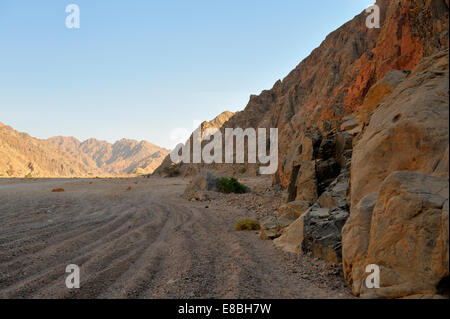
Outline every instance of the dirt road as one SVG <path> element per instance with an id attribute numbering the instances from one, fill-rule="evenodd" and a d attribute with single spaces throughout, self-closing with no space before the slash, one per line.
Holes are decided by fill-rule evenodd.
<path id="1" fill-rule="evenodd" d="M 339 276 L 327 276 L 325 285 L 316 282 L 317 276 L 304 275 L 326 267 L 305 257 L 284 253 L 274 248 L 270 241 L 259 239 L 254 232 L 237 232 L 232 228 L 239 218 L 248 217 L 249 211 L 220 206 L 213 202 L 190 202 L 180 197 L 187 182 L 181 179 L 137 178 L 133 179 L 92 179 L 0 180 L 0 298 L 234 298 L 342 298 L 351 297 Z M 81 271 L 81 289 L 68 289 L 65 285 L 67 264 L 77 264 Z M 59 187 L 64 188 L 65 192 L 55 193 L 50 190 Z"/>

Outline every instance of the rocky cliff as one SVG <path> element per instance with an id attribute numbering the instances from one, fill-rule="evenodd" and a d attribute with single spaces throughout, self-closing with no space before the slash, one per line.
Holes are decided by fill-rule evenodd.
<path id="1" fill-rule="evenodd" d="M 368 29 L 365 24 L 366 14 L 362 13 L 329 35 L 321 45 L 304 60 L 282 81 L 277 82 L 271 90 L 264 91 L 258 96 L 252 96 L 244 111 L 237 113 L 224 127 L 278 127 L 280 131 L 279 169 L 276 179 L 284 186 L 288 186 L 298 148 L 307 130 L 324 136 L 339 129 L 348 115 L 353 114 L 362 103 L 371 86 L 381 79 L 392 69 L 411 71 L 421 59 L 448 46 L 448 9 L 444 0 L 415 1 L 411 0 L 393 1 L 376 1 L 381 10 L 381 29 Z"/>
<path id="2" fill-rule="evenodd" d="M 416 68 L 385 97 L 372 113 L 367 128 L 355 146 L 351 163 L 351 213 L 342 233 L 343 259 L 344 273 L 355 294 L 373 297 L 398 297 L 417 294 L 430 295 L 439 292 L 449 275 L 448 261 L 449 255 L 448 247 L 449 149 L 449 95 L 449 51 L 445 50 L 422 60 Z M 381 289 L 368 290 L 364 284 L 365 268 L 369 264 L 381 265 Z"/>
<path id="3" fill-rule="evenodd" d="M 364 12 L 332 33 L 284 79 L 259 95 L 251 96 L 247 107 L 224 123 L 220 128 L 264 128 L 277 127 L 279 131 L 279 166 L 273 180 L 286 188 L 285 201 L 277 217 L 262 225 L 278 247 L 290 251 L 305 253 L 334 262 L 342 262 L 346 279 L 356 295 L 379 297 L 432 296 L 448 292 L 448 55 L 448 0 L 377 0 L 381 13 L 381 29 L 368 29 L 365 22 L 367 16 Z M 369 264 L 381 265 L 381 290 L 367 290 L 364 285 L 366 275 L 364 267 Z"/>
<path id="4" fill-rule="evenodd" d="M 448 7 L 444 0 L 405 0 L 397 1 L 377 0 L 381 13 L 381 29 L 368 29 L 365 24 L 367 15 L 363 12 L 331 34 L 283 80 L 276 82 L 272 89 L 264 91 L 259 95 L 252 95 L 248 104 L 244 110 L 236 113 L 220 127 L 263 128 L 277 127 L 280 133 L 279 142 L 279 171 L 273 178 L 287 188 L 294 167 L 293 163 L 298 155 L 298 146 L 302 144 L 303 137 L 309 134 L 325 136 L 332 132 L 336 132 L 349 116 L 357 112 L 372 85 L 383 78 L 391 70 L 411 71 L 424 56 L 428 56 L 448 46 Z"/>

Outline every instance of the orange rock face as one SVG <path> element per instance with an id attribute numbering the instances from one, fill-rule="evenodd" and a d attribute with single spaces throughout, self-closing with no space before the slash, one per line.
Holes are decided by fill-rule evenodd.
<path id="1" fill-rule="evenodd" d="M 278 81 L 271 90 L 264 91 L 258 96 L 252 96 L 245 110 L 238 113 L 225 123 L 223 127 L 278 127 L 280 132 L 279 147 L 279 170 L 274 180 L 286 187 L 289 183 L 295 151 L 304 132 L 314 127 L 326 135 L 340 126 L 343 117 L 357 111 L 372 85 L 384 77 L 392 69 L 409 71 L 413 69 L 423 57 L 448 47 L 448 9 L 443 0 L 430 0 L 426 1 L 410 0 L 392 1 L 378 0 L 381 13 L 381 29 L 367 29 L 366 24 L 366 13 L 362 13 L 329 35 L 324 42 L 303 61 L 282 81 Z"/>
<path id="2" fill-rule="evenodd" d="M 372 85 L 381 79 L 392 69 L 411 71 L 424 56 L 428 56 L 444 48 L 448 48 L 448 8 L 443 0 L 402 0 L 398 1 L 378 0 L 376 4 L 380 7 L 381 19 L 381 29 L 367 29 L 366 24 L 367 13 L 363 12 L 337 30 L 328 35 L 321 45 L 315 50 L 281 81 L 276 82 L 272 89 L 263 91 L 260 95 L 252 95 L 248 104 L 244 110 L 236 114 L 223 124 L 223 127 L 258 128 L 278 127 L 279 131 L 279 169 L 273 180 L 286 188 L 289 183 L 294 159 L 302 138 L 308 130 L 318 130 L 325 136 L 339 128 L 344 117 L 356 112 L 363 102 Z"/>

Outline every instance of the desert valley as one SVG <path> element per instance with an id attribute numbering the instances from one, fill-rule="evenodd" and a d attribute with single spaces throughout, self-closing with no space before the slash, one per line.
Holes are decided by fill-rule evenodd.
<path id="1" fill-rule="evenodd" d="M 440 298 L 449 297 L 449 0 L 377 0 L 381 12 L 381 28 L 367 29 L 365 11 L 334 31 L 305 59 L 283 79 L 276 82 L 271 89 L 252 96 L 244 110 L 234 113 L 226 111 L 200 124 L 201 132 L 211 129 L 224 133 L 227 128 L 278 128 L 278 167 L 273 175 L 260 175 L 260 163 L 173 163 L 168 150 L 148 142 L 123 139 L 113 143 L 92 139 L 81 141 L 73 137 L 35 138 L 0 122 L 0 298 Z M 80 265 L 81 289 L 67 289 L 65 267 L 70 264 Z M 379 286 L 367 284 L 374 266 L 379 273 Z M 186 145 L 193 142 L 192 134 Z"/>

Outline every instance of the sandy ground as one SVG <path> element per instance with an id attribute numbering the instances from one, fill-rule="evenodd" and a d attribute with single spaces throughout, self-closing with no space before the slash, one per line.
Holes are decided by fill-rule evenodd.
<path id="1" fill-rule="evenodd" d="M 224 205 L 224 200 L 212 200 L 208 202 L 190 202 L 180 197 L 188 181 L 180 179 L 152 178 L 129 179 L 52 179 L 46 180 L 0 179 L 0 298 L 350 298 L 350 293 L 338 271 L 326 263 L 303 256 L 281 252 L 274 247 L 271 241 L 259 239 L 256 232 L 239 232 L 232 229 L 239 218 L 255 217 L 251 210 L 237 208 L 232 205 Z M 68 289 L 65 285 L 67 264 L 77 264 L 81 270 L 81 289 Z M 53 193 L 52 188 L 63 187 L 65 192 Z M 239 195 L 230 195 L 230 202 Z"/>

